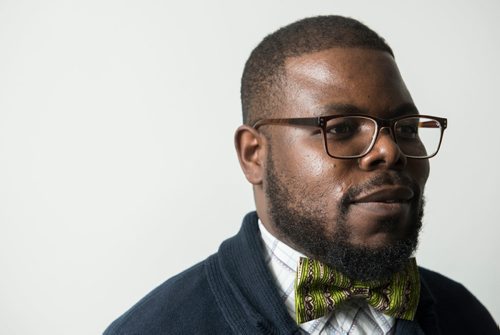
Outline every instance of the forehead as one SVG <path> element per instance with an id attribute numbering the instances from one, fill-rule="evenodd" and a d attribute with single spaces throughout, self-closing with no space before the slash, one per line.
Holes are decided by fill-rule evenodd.
<path id="1" fill-rule="evenodd" d="M 381 51 L 355 48 L 333 48 L 326 50 L 288 58 L 285 62 L 284 109 L 280 113 L 285 113 L 284 117 L 290 117 L 313 116 L 329 114 L 328 106 L 342 104 L 351 105 L 364 112 L 375 116 L 388 117 L 388 113 L 402 105 L 413 105 L 412 99 L 402 79 L 393 57 L 389 53 Z"/>

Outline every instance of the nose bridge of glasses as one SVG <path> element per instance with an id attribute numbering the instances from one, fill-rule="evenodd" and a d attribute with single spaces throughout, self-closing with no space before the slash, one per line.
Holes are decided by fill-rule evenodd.
<path id="1" fill-rule="evenodd" d="M 383 124 L 379 124 L 379 127 L 377 132 L 375 141 L 378 141 L 378 139 L 380 136 L 380 134 L 385 134 L 391 137 L 393 142 L 397 143 L 395 136 L 392 125 L 390 123 L 384 122 Z"/>
<path id="2" fill-rule="evenodd" d="M 387 145 L 386 140 L 390 140 L 389 144 L 394 148 L 397 150 L 401 151 L 401 149 L 398 144 L 393 130 L 391 125 L 386 123 L 381 125 L 379 123 L 379 128 L 376 134 L 375 133 L 375 137 L 372 148 L 378 145 Z"/>
<path id="3" fill-rule="evenodd" d="M 395 135 L 393 129 L 393 127 L 395 122 L 393 119 L 373 118 L 375 124 L 376 122 L 377 126 L 377 132 L 375 135 L 375 141 L 377 141 L 380 133 L 386 132 L 387 134 L 392 136 L 393 141 L 397 141 L 395 139 Z"/>

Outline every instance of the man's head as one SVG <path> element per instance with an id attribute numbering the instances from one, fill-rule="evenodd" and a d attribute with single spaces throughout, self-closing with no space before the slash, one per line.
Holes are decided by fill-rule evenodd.
<path id="1" fill-rule="evenodd" d="M 253 184 L 257 211 L 265 227 L 283 241 L 303 253 L 340 269 L 353 278 L 374 279 L 385 277 L 398 270 L 415 249 L 423 211 L 423 189 L 429 173 L 428 159 L 407 158 L 395 142 L 393 132 L 388 128 L 381 129 L 372 149 L 363 157 L 352 159 L 338 159 L 330 157 L 325 150 L 325 139 L 321 130 L 315 127 L 268 124 L 256 129 L 252 126 L 258 119 L 315 117 L 340 114 L 360 114 L 383 119 L 390 119 L 418 112 L 398 70 L 391 50 L 377 34 L 355 20 L 333 16 L 306 19 L 283 28 L 268 37 L 255 49 L 247 62 L 242 80 L 242 100 L 245 125 L 240 127 L 236 134 L 236 146 L 242 168 L 248 180 Z"/>
<path id="2" fill-rule="evenodd" d="M 246 63 L 241 82 L 241 98 L 244 124 L 251 125 L 256 120 L 262 118 L 268 118 L 276 114 L 275 111 L 281 101 L 281 91 L 284 78 L 285 62 L 289 58 L 337 47 L 346 48 L 358 48 L 384 51 L 393 56 L 392 50 L 380 36 L 364 25 L 356 20 L 339 16 L 318 16 L 320 17 L 307 18 L 288 25 L 269 35 L 254 49 Z"/>

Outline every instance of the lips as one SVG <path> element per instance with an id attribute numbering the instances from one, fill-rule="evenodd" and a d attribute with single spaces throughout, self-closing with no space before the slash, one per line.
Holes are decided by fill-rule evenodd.
<path id="1" fill-rule="evenodd" d="M 381 186 L 360 195 L 351 201 L 352 204 L 375 203 L 389 203 L 387 204 L 396 203 L 408 203 L 414 196 L 414 192 L 410 187 L 402 185 L 388 185 L 384 186 Z"/>

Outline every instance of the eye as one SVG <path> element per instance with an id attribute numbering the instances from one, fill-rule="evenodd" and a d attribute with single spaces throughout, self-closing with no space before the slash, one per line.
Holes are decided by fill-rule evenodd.
<path id="1" fill-rule="evenodd" d="M 336 122 L 330 122 L 326 129 L 326 135 L 334 139 L 341 139 L 349 137 L 353 135 L 357 132 L 358 126 L 355 121 L 349 120 L 340 120 Z"/>
<path id="2" fill-rule="evenodd" d="M 396 126 L 396 133 L 398 137 L 405 138 L 417 138 L 419 129 L 418 124 L 417 122 L 413 122 L 411 123 L 405 124 L 401 124 Z"/>

